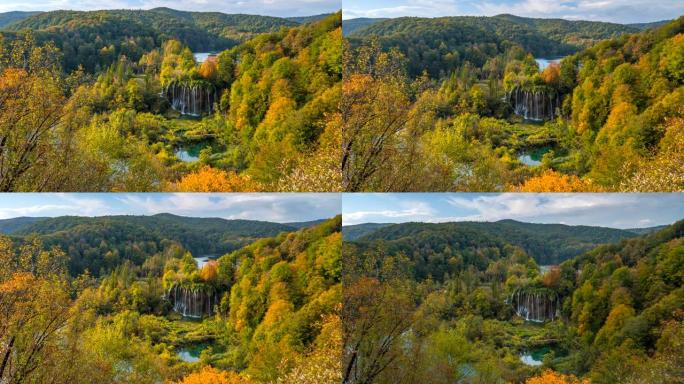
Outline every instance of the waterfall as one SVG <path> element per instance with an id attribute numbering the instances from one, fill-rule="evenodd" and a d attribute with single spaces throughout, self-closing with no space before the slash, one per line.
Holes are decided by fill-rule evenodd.
<path id="1" fill-rule="evenodd" d="M 518 316 L 525 318 L 526 321 L 537 322 L 553 321 L 557 317 L 560 310 L 560 304 L 558 296 L 555 292 L 547 290 L 535 290 L 520 288 L 513 292 L 511 296 L 510 302 Z"/>
<path id="2" fill-rule="evenodd" d="M 219 303 L 219 299 L 218 292 L 201 287 L 189 288 L 176 284 L 168 291 L 167 298 L 173 306 L 173 310 L 185 317 L 196 318 L 201 318 L 206 315 L 211 316 L 214 312 L 214 306 Z"/>
<path id="3" fill-rule="evenodd" d="M 525 120 L 541 121 L 555 118 L 555 109 L 561 105 L 561 99 L 559 94 L 552 95 L 552 94 L 542 90 L 525 90 L 520 87 L 516 87 L 510 92 L 509 99 L 513 107 L 515 114 L 522 116 Z"/>
<path id="4" fill-rule="evenodd" d="M 162 93 L 169 101 L 172 108 L 184 115 L 196 116 L 200 116 L 204 113 L 212 113 L 214 103 L 217 99 L 217 93 L 212 85 L 198 84 L 190 85 L 174 81 L 165 88 Z"/>

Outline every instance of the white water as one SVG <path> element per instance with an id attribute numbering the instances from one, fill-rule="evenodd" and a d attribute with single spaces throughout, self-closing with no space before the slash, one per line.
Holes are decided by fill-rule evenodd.
<path id="1" fill-rule="evenodd" d="M 553 321 L 557 316 L 559 308 L 559 302 L 558 298 L 554 293 L 542 291 L 528 291 L 525 289 L 517 289 L 511 296 L 510 301 L 517 315 L 524 318 L 527 321 L 538 323 L 542 323 L 549 320 Z"/>
<path id="2" fill-rule="evenodd" d="M 165 88 L 162 93 L 170 102 L 172 108 L 184 115 L 199 117 L 203 113 L 211 113 L 213 110 L 213 104 L 217 99 L 218 95 L 216 91 L 204 85 L 195 85 L 191 86 L 174 82 Z"/>
<path id="3" fill-rule="evenodd" d="M 520 355 L 520 359 L 523 363 L 524 364 L 530 366 L 540 366 L 544 363 L 543 362 L 535 359 L 532 355 L 528 353 L 525 353 Z"/>
<path id="4" fill-rule="evenodd" d="M 561 104 L 560 96 L 556 94 L 555 96 L 543 91 L 531 91 L 525 90 L 517 86 L 509 95 L 509 99 L 514 109 L 514 113 L 523 117 L 524 119 L 532 121 L 542 121 L 546 119 L 554 119 L 555 115 L 555 109 Z"/>

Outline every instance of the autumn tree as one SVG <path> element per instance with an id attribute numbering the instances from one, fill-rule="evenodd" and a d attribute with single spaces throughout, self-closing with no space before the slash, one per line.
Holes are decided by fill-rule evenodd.
<path id="1" fill-rule="evenodd" d="M 234 172 L 228 172 L 215 168 L 204 166 L 199 170 L 183 176 L 172 188 L 172 189 L 184 192 L 239 192 L 246 191 L 253 192 L 261 190 L 261 186 L 248 176 L 238 174 Z"/>
<path id="2" fill-rule="evenodd" d="M 579 379 L 573 375 L 565 375 L 561 373 L 556 372 L 552 370 L 545 370 L 541 375 L 530 378 L 525 381 L 526 384 L 590 384 L 590 381 L 586 379 L 583 380 Z"/>

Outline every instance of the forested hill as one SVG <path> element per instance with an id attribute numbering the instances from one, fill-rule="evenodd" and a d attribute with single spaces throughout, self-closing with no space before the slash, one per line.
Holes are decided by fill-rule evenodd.
<path id="1" fill-rule="evenodd" d="M 680 221 L 655 233 L 615 244 L 603 246 L 561 265 L 561 287 L 567 287 L 559 293 L 568 297 L 565 301 L 564 311 L 577 328 L 579 338 L 583 341 L 579 354 L 588 358 L 581 366 L 591 368 L 589 375 L 593 382 L 640 383 L 675 382 L 681 377 L 683 324 L 681 315 L 684 305 L 684 221 Z"/>
<path id="2" fill-rule="evenodd" d="M 159 214 L 152 216 L 58 217 L 41 220 L 26 226 L 12 233 L 12 237 L 28 239 L 37 236 L 47 248 L 56 245 L 68 253 L 70 264 L 70 271 L 75 274 L 80 273 L 87 269 L 98 275 L 102 269 L 107 271 L 115 267 L 125 260 L 129 260 L 139 266 L 150 256 L 167 251 L 174 246 L 180 246 L 197 256 L 209 254 L 218 255 L 236 250 L 260 238 L 276 236 L 280 233 L 294 231 L 298 229 L 287 225 L 269 222 L 245 220 L 227 220 L 216 218 L 193 218 L 177 216 L 169 214 Z"/>
<path id="3" fill-rule="evenodd" d="M 45 217 L 16 217 L 18 218 L 4 219 L 0 220 L 0 234 L 4 234 L 7 235 L 20 230 L 38 221 L 48 219 Z"/>
<path id="4" fill-rule="evenodd" d="M 357 31 L 367 27 L 373 24 L 378 23 L 389 19 L 385 18 L 355 18 L 353 19 L 343 20 L 343 35 L 347 36 Z"/>
<path id="5" fill-rule="evenodd" d="M 365 223 L 361 224 L 353 225 L 348 225 L 344 226 L 342 231 L 344 240 L 349 241 L 354 241 L 379 229 L 382 228 L 393 225 L 395 225 L 391 223 Z"/>
<path id="6" fill-rule="evenodd" d="M 81 65 L 88 71 L 96 71 L 109 64 L 122 55 L 136 61 L 145 53 L 162 45 L 164 41 L 175 39 L 190 47 L 194 52 L 217 51 L 230 48 L 257 35 L 299 25 L 296 21 L 276 17 L 238 14 L 225 14 L 217 12 L 191 12 L 179 11 L 167 8 L 156 8 L 151 10 L 54 11 L 39 13 L 7 26 L 6 31 L 0 34 L 11 39 L 17 34 L 31 29 L 41 42 L 53 41 L 62 52 L 65 59 L 64 67 L 68 72 Z"/>
<path id="7" fill-rule="evenodd" d="M 0 28 L 3 28 L 9 25 L 17 22 L 39 13 L 41 12 L 30 12 L 14 11 L 9 12 L 0 13 Z"/>
<path id="8" fill-rule="evenodd" d="M 367 26 L 356 29 L 347 36 L 354 47 L 370 37 L 377 37 L 385 50 L 396 46 L 407 58 L 410 74 L 417 75 L 427 70 L 430 75 L 436 76 L 466 61 L 478 67 L 484 66 L 487 59 L 503 53 L 514 44 L 537 57 L 551 57 L 567 55 L 588 47 L 601 40 L 616 37 L 622 34 L 638 32 L 639 29 L 623 25 L 601 22 L 524 18 L 511 15 L 500 15 L 492 17 L 480 17 L 466 16 L 431 18 L 403 17 L 374 22 Z M 350 25 L 354 30 L 354 21 L 344 21 Z"/>
<path id="9" fill-rule="evenodd" d="M 381 228 L 357 239 L 362 246 L 372 246 L 383 242 L 389 253 L 402 253 L 413 258 L 416 263 L 428 262 L 427 269 L 438 273 L 440 263 L 447 271 L 456 260 L 460 260 L 457 264 L 474 264 L 483 268 L 506 252 L 506 248 L 512 246 L 521 248 L 540 265 L 556 264 L 590 250 L 601 244 L 614 243 L 627 238 L 636 237 L 634 233 L 618 229 L 586 226 L 570 226 L 559 224 L 537 224 L 525 223 L 512 220 L 503 220 L 496 222 L 410 223 L 398 224 Z M 433 276 L 442 276 L 433 272 Z"/>

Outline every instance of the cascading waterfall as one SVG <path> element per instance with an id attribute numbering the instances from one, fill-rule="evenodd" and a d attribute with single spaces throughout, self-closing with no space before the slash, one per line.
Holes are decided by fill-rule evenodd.
<path id="1" fill-rule="evenodd" d="M 557 93 L 554 95 L 548 92 L 541 90 L 525 90 L 521 87 L 516 87 L 510 92 L 509 99 L 514 109 L 514 113 L 521 116 L 526 120 L 541 121 L 555 118 L 555 109 L 561 105 L 561 96 Z"/>
<path id="2" fill-rule="evenodd" d="M 526 321 L 537 322 L 553 321 L 558 315 L 558 311 L 560 310 L 559 299 L 556 293 L 548 290 L 519 288 L 511 295 L 510 302 L 518 316 L 525 318 Z"/>
<path id="3" fill-rule="evenodd" d="M 166 298 L 172 303 L 174 311 L 185 317 L 196 318 L 201 318 L 206 315 L 211 316 L 214 312 L 214 305 L 219 304 L 219 297 L 217 292 L 200 287 L 190 288 L 181 286 L 180 284 L 175 284 L 169 291 Z"/>
<path id="4" fill-rule="evenodd" d="M 199 116 L 204 113 L 212 113 L 214 103 L 217 99 L 217 90 L 212 86 L 199 83 L 191 85 L 175 81 L 170 84 L 162 91 L 162 95 L 168 99 L 172 108 L 184 115 Z"/>

